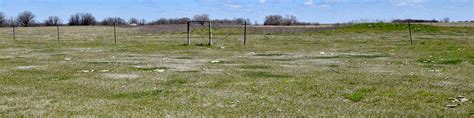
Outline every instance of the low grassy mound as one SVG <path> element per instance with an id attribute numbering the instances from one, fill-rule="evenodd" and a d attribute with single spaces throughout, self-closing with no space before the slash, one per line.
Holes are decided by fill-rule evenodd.
<path id="1" fill-rule="evenodd" d="M 382 32 L 397 31 L 401 31 L 405 30 L 408 31 L 409 27 L 410 26 L 406 23 L 359 23 L 361 24 L 356 24 L 345 27 L 341 29 L 342 31 L 351 32 L 361 32 L 359 33 L 366 32 Z M 426 25 L 420 24 L 411 24 L 412 31 L 417 32 L 439 32 L 441 29 L 441 27 L 435 26 Z"/>

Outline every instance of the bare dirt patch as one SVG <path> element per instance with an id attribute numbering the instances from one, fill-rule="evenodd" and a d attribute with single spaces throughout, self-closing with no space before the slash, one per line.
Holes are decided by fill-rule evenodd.
<path id="1" fill-rule="evenodd" d="M 136 79 L 140 78 L 140 75 L 136 74 L 123 74 L 111 73 L 110 73 L 103 74 L 104 77 L 114 79 Z"/>
<path id="2" fill-rule="evenodd" d="M 33 69 L 39 67 L 37 66 L 17 66 L 16 69 L 23 70 L 28 70 Z"/>

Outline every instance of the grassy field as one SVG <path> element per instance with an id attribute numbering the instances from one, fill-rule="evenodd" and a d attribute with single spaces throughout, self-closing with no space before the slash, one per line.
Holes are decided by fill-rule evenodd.
<path id="1" fill-rule="evenodd" d="M 118 27 L 118 42 L 114 43 L 112 27 L 61 27 L 61 41 L 57 43 L 55 27 L 18 28 L 16 42 L 12 39 L 11 28 L 0 28 L 0 114 L 9 115 L 29 114 L 34 115 L 62 114 L 73 115 L 138 115 L 223 115 L 227 114 L 242 115 L 378 115 L 386 114 L 397 115 L 463 115 L 469 117 L 474 113 L 474 70 L 474 28 L 467 27 L 441 27 L 421 25 L 414 25 L 414 43 L 410 45 L 406 24 L 358 24 L 333 30 L 298 32 L 249 32 L 249 45 L 243 47 L 241 31 L 234 28 L 214 29 L 215 46 L 200 46 L 207 41 L 205 29 L 193 31 L 193 46 L 184 46 L 186 36 L 184 32 L 159 32 L 139 27 Z M 464 96 L 471 101 L 461 103 L 453 108 L 446 107 L 453 104 L 450 99 L 458 96 Z"/>

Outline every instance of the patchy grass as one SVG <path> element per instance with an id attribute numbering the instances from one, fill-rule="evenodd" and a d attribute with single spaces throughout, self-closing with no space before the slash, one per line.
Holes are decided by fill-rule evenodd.
<path id="1" fill-rule="evenodd" d="M 109 98 L 112 99 L 135 99 L 147 97 L 165 96 L 169 95 L 173 92 L 172 91 L 162 90 L 150 90 L 152 91 L 136 92 L 126 93 L 114 94 Z"/>
<path id="2" fill-rule="evenodd" d="M 243 65 L 245 66 L 241 66 L 241 68 L 246 69 L 252 70 L 257 69 L 269 69 L 272 67 L 265 65 Z"/>
<path id="3" fill-rule="evenodd" d="M 286 54 L 275 53 L 272 53 L 268 54 L 255 54 L 255 56 L 283 56 Z"/>
<path id="4" fill-rule="evenodd" d="M 288 75 L 284 75 L 274 74 L 269 72 L 259 71 L 256 72 L 252 71 L 246 71 L 248 72 L 244 72 L 245 77 L 252 78 L 278 78 L 276 79 L 281 78 L 287 78 L 292 77 Z"/>
<path id="5" fill-rule="evenodd" d="M 172 69 L 168 67 L 138 67 L 140 68 L 134 67 L 133 69 L 140 71 L 147 71 L 145 72 L 151 71 L 155 71 L 159 69 L 163 70 Z"/>
<path id="6" fill-rule="evenodd" d="M 161 116 L 228 115 L 246 115 L 250 114 L 291 116 L 322 115 L 326 116 L 371 114 L 405 114 L 415 116 L 429 114 L 440 116 L 460 115 L 469 116 L 473 108 L 468 102 L 455 108 L 445 108 L 451 98 L 461 95 L 474 100 L 473 86 L 474 50 L 474 28 L 413 25 L 414 45 L 410 45 L 406 24 L 359 24 L 319 32 L 314 28 L 299 29 L 295 27 L 288 28 L 254 27 L 249 28 L 249 45 L 242 46 L 242 35 L 228 35 L 242 33 L 238 28 L 214 28 L 215 46 L 207 46 L 207 29 L 197 30 L 193 34 L 192 44 L 188 46 L 184 45 L 186 35 L 183 31 L 163 29 L 168 32 L 145 30 L 141 27 L 118 27 L 118 43 L 113 43 L 113 27 L 92 26 L 84 27 L 62 27 L 61 43 L 55 43 L 56 31 L 54 27 L 18 28 L 18 41 L 10 41 L 9 28 L 0 28 L 0 38 L 5 39 L 0 46 L 0 114 L 29 114 L 42 115 L 67 114 L 74 115 L 105 114 L 127 115 L 131 114 Z M 149 71 L 166 70 L 157 72 Z"/>
<path id="7" fill-rule="evenodd" d="M 376 90 L 373 88 L 361 88 L 363 89 L 359 89 L 351 93 L 346 94 L 343 96 L 347 99 L 351 100 L 353 102 L 359 102 L 361 101 L 368 96 L 368 94 Z"/>
<path id="8" fill-rule="evenodd" d="M 422 58 L 418 60 L 419 62 L 429 64 L 459 64 L 463 62 L 463 60 L 459 58 L 450 58 L 446 59 L 440 58 Z"/>

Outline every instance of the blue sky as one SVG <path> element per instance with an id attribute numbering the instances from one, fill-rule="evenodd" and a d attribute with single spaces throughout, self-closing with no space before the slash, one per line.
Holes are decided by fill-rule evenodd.
<path id="1" fill-rule="evenodd" d="M 440 19 L 448 17 L 452 20 L 474 20 L 474 0 L 0 0 L 0 11 L 5 13 L 10 17 L 15 17 L 18 13 L 26 10 L 31 11 L 37 16 L 36 21 L 42 21 L 49 16 L 60 16 L 65 22 L 70 15 L 79 12 L 88 12 L 93 14 L 96 18 L 100 20 L 106 17 L 114 17 L 118 16 L 127 19 L 131 17 L 144 18 L 149 21 L 163 17 L 167 18 L 186 17 L 192 17 L 193 15 L 207 13 L 212 19 L 219 18 L 232 18 L 236 17 L 249 18 L 253 21 L 262 22 L 266 15 L 275 14 L 279 14 L 283 15 L 290 14 L 297 16 L 299 20 L 304 21 L 326 23 L 345 22 L 353 20 L 366 19 L 381 19 L 390 20 L 396 18 Z"/>

